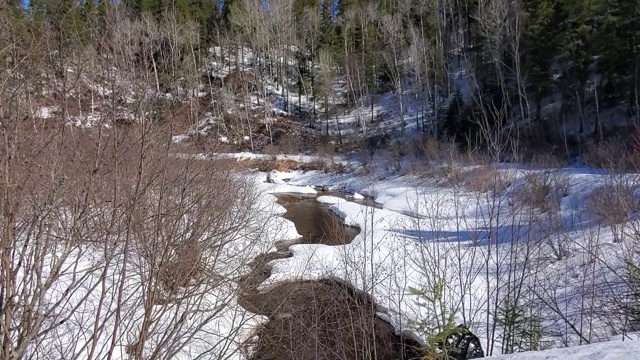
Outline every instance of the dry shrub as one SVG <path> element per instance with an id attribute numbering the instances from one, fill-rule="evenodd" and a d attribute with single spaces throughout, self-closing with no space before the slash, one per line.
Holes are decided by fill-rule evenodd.
<path id="1" fill-rule="evenodd" d="M 530 173 L 524 176 L 524 183 L 517 190 L 514 195 L 515 201 L 519 204 L 546 212 L 557 212 L 560 207 L 560 203 L 561 199 L 569 194 L 569 189 L 570 185 L 567 175 L 554 171 L 543 171 Z"/>
<path id="2" fill-rule="evenodd" d="M 347 165 L 341 162 L 332 162 L 329 171 L 335 173 L 341 174 L 346 172 L 347 170 Z"/>
<path id="3" fill-rule="evenodd" d="M 306 171 L 319 171 L 337 173 L 341 174 L 346 172 L 347 167 L 344 163 L 337 161 L 329 161 L 322 159 L 316 159 L 309 162 L 300 163 L 296 169 Z"/>
<path id="4" fill-rule="evenodd" d="M 381 154 L 381 161 L 387 171 L 392 169 L 396 171 L 401 170 L 402 166 L 402 158 L 405 154 L 406 147 L 403 143 L 398 140 L 392 140 L 388 145 L 383 148 L 383 152 Z"/>
<path id="5" fill-rule="evenodd" d="M 274 157 L 267 159 L 244 159 L 238 160 L 236 164 L 238 169 L 256 169 L 263 172 L 269 172 L 274 170 L 279 171 L 290 171 L 298 169 L 300 165 L 297 161 L 290 159 L 278 159 Z"/>
<path id="6" fill-rule="evenodd" d="M 281 150 L 279 145 L 275 145 L 269 144 L 265 146 L 263 150 L 263 153 L 268 155 L 275 156 L 281 153 Z"/>
<path id="7" fill-rule="evenodd" d="M 328 167 L 327 163 L 322 159 L 318 158 L 308 162 L 300 163 L 298 167 L 299 170 L 308 171 L 325 171 L 329 168 Z"/>
<path id="8" fill-rule="evenodd" d="M 507 179 L 497 170 L 489 166 L 483 166 L 472 170 L 464 174 L 463 185 L 468 190 L 481 193 L 485 193 L 491 191 L 495 193 L 500 193 L 505 190 L 511 185 L 511 181 Z"/>
<path id="9" fill-rule="evenodd" d="M 590 167 L 604 169 L 619 171 L 623 171 L 638 170 L 636 164 L 640 164 L 640 151 L 637 151 L 635 148 L 629 149 L 628 142 L 621 139 L 615 139 L 596 143 L 590 143 L 586 145 L 583 154 L 583 159 L 586 165 Z"/>
<path id="10" fill-rule="evenodd" d="M 189 286 L 196 280 L 202 277 L 204 273 L 204 266 L 202 262 L 203 250 L 199 244 L 192 242 L 170 246 L 168 256 L 161 261 L 159 267 L 159 276 L 162 283 L 166 288 L 170 294 L 174 294 L 179 288 L 184 288 Z"/>
<path id="11" fill-rule="evenodd" d="M 292 138 L 281 139 L 279 142 L 279 148 L 281 153 L 288 154 L 298 154 L 304 151 L 307 147 L 303 138 L 299 137 L 294 137 Z"/>
<path id="12" fill-rule="evenodd" d="M 404 153 L 409 156 L 411 156 L 422 159 L 424 161 L 429 161 L 437 159 L 440 155 L 440 145 L 436 139 L 428 135 L 423 136 L 423 137 L 409 141 L 403 143 Z"/>
<path id="13" fill-rule="evenodd" d="M 558 169 L 562 167 L 567 165 L 566 159 L 558 155 L 556 155 L 552 152 L 540 152 L 542 153 L 537 153 L 531 156 L 530 161 L 524 159 L 529 163 L 546 168 L 551 168 Z"/>
<path id="14" fill-rule="evenodd" d="M 618 230 L 619 225 L 623 224 L 629 220 L 630 214 L 638 211 L 640 207 L 634 193 L 634 188 L 627 184 L 619 183 L 602 186 L 593 190 L 586 196 L 585 207 L 588 213 L 594 217 L 601 225 L 611 227 L 614 234 L 614 241 L 618 242 L 620 240 Z"/>
<path id="15" fill-rule="evenodd" d="M 431 136 L 426 135 L 421 138 L 406 142 L 404 146 L 404 152 L 407 156 L 409 160 L 409 170 L 411 173 L 422 174 L 426 173 L 430 168 L 430 162 L 437 159 L 440 155 L 440 145 L 436 139 Z"/>
<path id="16" fill-rule="evenodd" d="M 453 186 L 458 186 L 462 184 L 464 180 L 464 176 L 462 166 L 456 162 L 452 161 L 440 166 L 434 174 L 438 180 L 446 185 Z"/>
<path id="17" fill-rule="evenodd" d="M 425 160 L 429 161 L 437 159 L 440 154 L 440 145 L 434 137 L 430 136 L 426 136 L 420 144 L 420 151 Z"/>
<path id="18" fill-rule="evenodd" d="M 313 161 L 308 165 L 305 166 L 305 168 L 312 168 L 312 170 L 318 170 L 327 172 L 340 173 L 344 173 L 346 170 L 346 165 L 340 161 L 336 161 L 336 151 L 335 146 L 330 144 L 326 144 L 318 148 L 318 156 L 319 158 Z"/>

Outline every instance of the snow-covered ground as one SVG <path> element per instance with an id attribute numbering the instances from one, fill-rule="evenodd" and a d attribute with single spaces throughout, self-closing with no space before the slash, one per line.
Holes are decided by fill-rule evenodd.
<path id="1" fill-rule="evenodd" d="M 573 360 L 618 360 L 635 359 L 640 356 L 640 342 L 628 340 L 624 341 L 610 341 L 576 347 L 571 347 L 534 352 L 528 352 L 492 357 L 490 359 L 501 360 L 550 360 L 554 359 Z"/>
<path id="2" fill-rule="evenodd" d="M 373 197 L 381 209 L 329 197 L 321 197 L 317 200 L 331 205 L 331 209 L 350 225 L 359 227 L 361 232 L 350 245 L 334 246 L 301 244 L 292 246 L 293 257 L 274 261 L 274 272 L 262 287 L 287 279 L 308 279 L 337 276 L 370 293 L 385 310 L 381 315 L 399 329 L 414 332 L 425 340 L 447 322 L 454 324 L 465 323 L 480 337 L 486 353 L 494 355 L 505 352 L 563 347 L 622 338 L 622 332 L 628 332 L 627 318 L 619 313 L 626 306 L 624 264 L 633 257 L 634 243 L 640 239 L 634 206 L 625 214 L 624 224 L 603 224 L 593 209 L 594 190 L 609 194 L 629 188 L 633 203 L 637 203 L 638 179 L 632 175 L 610 175 L 582 168 L 548 170 L 511 166 L 491 168 L 503 180 L 491 191 L 482 193 L 458 184 L 443 185 L 441 181 L 409 175 L 384 177 L 361 174 L 329 174 L 318 172 L 271 173 L 269 178 L 285 185 L 259 184 L 262 192 L 313 192 L 307 185 L 324 185 Z M 537 181 L 549 186 L 540 208 L 521 199 L 537 187 Z M 607 345 L 596 345 L 579 351 L 580 359 L 604 351 Z M 477 166 L 461 169 L 468 180 L 479 175 Z M 564 357 L 562 349 L 545 357 L 544 353 L 531 355 L 531 359 Z M 512 314 L 512 322 L 505 322 L 506 313 Z"/>

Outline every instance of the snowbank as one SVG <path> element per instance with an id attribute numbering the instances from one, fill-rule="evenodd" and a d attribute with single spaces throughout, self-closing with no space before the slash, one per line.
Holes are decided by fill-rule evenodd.
<path id="1" fill-rule="evenodd" d="M 593 344 L 563 348 L 534 352 L 527 352 L 491 357 L 489 359 L 502 360 L 548 360 L 552 359 L 575 360 L 620 360 L 635 359 L 640 357 L 640 341 L 625 340 L 627 341 L 609 341 Z"/>

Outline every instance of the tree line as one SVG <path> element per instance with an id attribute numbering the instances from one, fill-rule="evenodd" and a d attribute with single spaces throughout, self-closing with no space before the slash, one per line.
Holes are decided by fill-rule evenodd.
<path id="1" fill-rule="evenodd" d="M 422 116 L 416 118 L 416 127 L 437 136 L 487 144 L 497 128 L 503 137 L 507 122 L 520 120 L 533 125 L 550 119 L 544 107 L 553 103 L 561 107 L 551 113 L 556 124 L 576 123 L 578 138 L 592 137 L 599 141 L 603 135 L 601 114 L 610 109 L 619 109 L 617 116 L 637 119 L 639 113 L 640 37 L 640 5 L 637 0 L 418 0 L 335 0 L 224 0 L 133 0 L 117 1 L 31 0 L 26 7 L 18 1 L 7 1 L 14 14 L 34 24 L 45 23 L 58 34 L 57 41 L 64 50 L 65 42 L 86 43 L 92 34 L 105 34 L 109 9 L 117 9 L 131 19 L 146 19 L 160 22 L 170 14 L 177 23 L 192 25 L 197 38 L 195 51 L 204 53 L 214 45 L 233 50 L 247 46 L 263 59 L 255 65 L 287 92 L 285 107 L 301 105 L 287 94 L 308 94 L 314 102 L 323 102 L 328 123 L 330 109 L 333 105 L 331 86 L 338 78 L 344 81 L 344 110 L 373 103 L 380 93 L 390 92 L 397 95 L 401 117 L 407 112 L 407 101 L 420 104 Z M 166 43 L 160 45 L 152 55 L 160 80 L 170 81 L 169 70 L 160 53 L 174 50 Z"/>

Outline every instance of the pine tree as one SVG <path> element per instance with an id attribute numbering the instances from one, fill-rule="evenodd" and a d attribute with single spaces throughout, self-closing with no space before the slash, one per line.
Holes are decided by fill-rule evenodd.
<path id="1" fill-rule="evenodd" d="M 530 86 L 535 96 L 536 106 L 536 118 L 540 118 L 543 98 L 549 94 L 552 89 L 551 84 L 551 65 L 558 55 L 560 32 L 562 27 L 557 24 L 564 24 L 566 16 L 558 0 L 528 0 L 523 3 L 527 20 L 523 37 L 524 48 L 523 53 L 523 66 L 527 73 Z"/>
<path id="2" fill-rule="evenodd" d="M 565 100 L 563 104 L 571 104 L 568 110 L 581 112 L 579 117 L 580 123 L 579 134 L 584 132 L 584 111 L 586 104 L 586 93 L 587 83 L 590 76 L 591 66 L 596 49 L 595 45 L 598 34 L 598 26 L 603 15 L 602 0 L 564 0 L 564 10 L 568 15 L 566 24 L 567 28 L 562 34 L 560 59 L 566 66 L 565 75 Z"/>
<path id="3" fill-rule="evenodd" d="M 321 28 L 320 43 L 323 48 L 326 49 L 334 50 L 337 45 L 337 41 L 336 30 L 335 24 L 332 12 L 332 4 L 330 0 L 323 0 L 321 6 Z"/>
<path id="4" fill-rule="evenodd" d="M 462 127 L 462 118 L 464 106 L 464 102 L 462 94 L 460 90 L 461 89 L 457 89 L 455 95 L 449 105 L 446 112 L 444 120 L 444 125 L 443 127 L 445 131 L 447 136 L 451 139 L 457 139 L 458 141 L 464 138 L 465 131 Z"/>
<path id="5" fill-rule="evenodd" d="M 337 16 L 339 17 L 345 14 L 346 14 L 347 10 L 351 9 L 355 7 L 362 6 L 364 1 L 360 0 L 340 0 L 337 2 L 337 6 L 336 8 L 337 12 Z"/>

